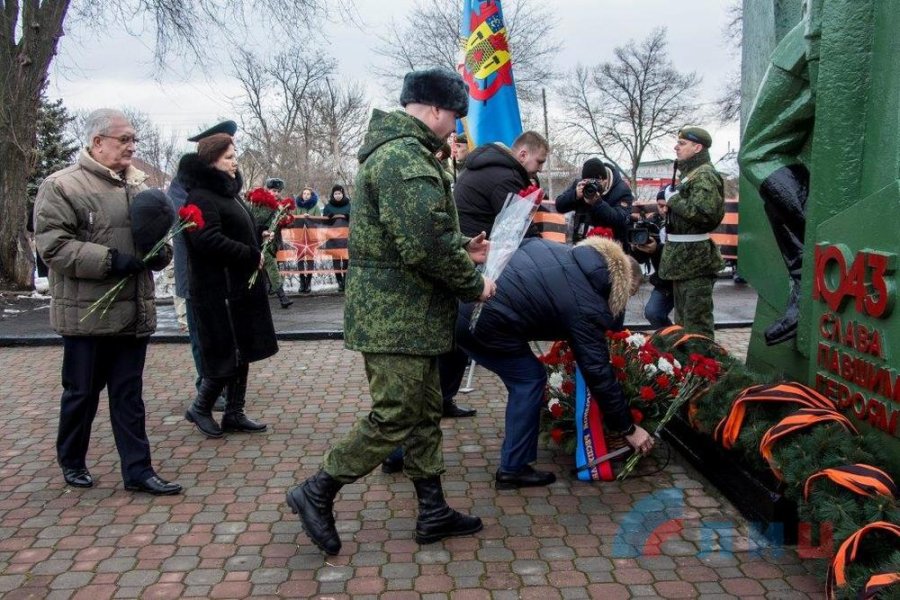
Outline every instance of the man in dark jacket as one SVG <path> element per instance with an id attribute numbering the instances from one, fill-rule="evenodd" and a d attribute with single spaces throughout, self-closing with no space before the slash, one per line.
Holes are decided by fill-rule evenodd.
<path id="1" fill-rule="evenodd" d="M 553 473 L 534 470 L 529 463 L 536 461 L 540 412 L 543 404 L 547 377 L 545 369 L 528 344 L 536 340 L 566 340 L 570 343 L 592 395 L 600 403 L 608 429 L 622 434 L 635 449 L 647 453 L 654 443 L 647 432 L 634 424 L 627 401 L 611 367 L 605 332 L 620 329 L 627 301 L 638 289 L 641 279 L 640 266 L 624 254 L 616 241 L 592 236 L 574 247 L 541 239 L 527 239 L 513 256 L 498 281 L 496 296 L 484 305 L 474 333 L 468 329 L 474 304 L 461 306 L 456 328 L 457 344 L 479 364 L 500 376 L 509 392 L 506 414 L 506 430 L 495 480 L 498 489 L 548 485 L 556 480 Z"/>
<path id="2" fill-rule="evenodd" d="M 191 298 L 189 286 L 189 276 L 187 250 L 184 232 L 173 237 L 174 253 L 175 295 L 185 300 L 186 314 L 188 326 L 188 334 L 196 373 L 195 388 L 199 391 L 201 380 L 201 361 L 199 344 L 190 306 Z M 177 173 L 168 188 L 167 194 L 176 213 L 185 205 L 188 194 L 184 181 L 184 156 L 179 162 Z M 237 124 L 231 120 L 221 122 L 206 130 L 191 137 L 187 141 L 196 142 L 218 133 L 226 133 L 233 137 L 237 130 Z M 225 404 L 224 394 L 215 403 L 214 410 L 223 411 Z"/>
<path id="3" fill-rule="evenodd" d="M 475 149 L 465 158 L 465 170 L 460 173 L 453 191 L 454 198 L 459 216 L 460 230 L 464 235 L 472 237 L 483 231 L 490 237 L 494 222 L 510 193 L 517 193 L 531 185 L 531 178 L 541 171 L 547 159 L 549 144 L 539 133 L 527 131 L 517 137 L 510 149 L 499 143 L 489 143 Z"/>
<path id="4" fill-rule="evenodd" d="M 333 514 L 333 502 L 341 487 L 368 474 L 399 444 L 406 450 L 405 473 L 414 482 L 419 508 L 415 539 L 424 545 L 447 537 L 472 534 L 482 528 L 481 519 L 451 510 L 444 498 L 440 477 L 444 470 L 441 442 L 441 398 L 436 357 L 451 348 L 458 301 L 488 300 L 496 290 L 493 281 L 478 273 L 472 259 L 483 261 L 487 249 L 483 237 L 471 239 L 460 234 L 450 190 L 451 180 L 434 155 L 454 129 L 456 119 L 468 111 L 468 94 L 462 78 L 453 71 L 438 68 L 407 73 L 399 101 L 405 110 L 388 113 L 375 109 L 360 153 L 353 221 L 349 241 L 350 260 L 344 318 L 346 347 L 362 352 L 372 399 L 372 410 L 327 452 L 320 471 L 287 493 L 287 501 L 293 512 L 300 514 L 307 536 L 328 555 L 340 552 L 341 544 Z"/>
<path id="5" fill-rule="evenodd" d="M 556 210 L 561 213 L 575 211 L 575 223 L 573 241 L 576 243 L 585 238 L 588 229 L 597 226 L 611 228 L 615 237 L 627 249 L 627 231 L 631 223 L 632 205 L 634 198 L 629 185 L 616 168 L 595 158 L 590 158 L 583 164 L 581 178 L 576 180 L 562 193 L 556 199 Z"/>

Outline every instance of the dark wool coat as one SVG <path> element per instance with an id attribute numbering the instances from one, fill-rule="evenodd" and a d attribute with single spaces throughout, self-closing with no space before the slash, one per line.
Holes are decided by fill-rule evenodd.
<path id="1" fill-rule="evenodd" d="M 510 193 L 517 193 L 530 185 L 529 174 L 511 152 L 502 146 L 495 144 L 488 144 L 477 148 L 466 158 L 465 169 L 458 176 L 453 192 L 459 218 L 460 231 L 466 236 L 473 237 L 484 231 L 490 236 L 495 220 Z"/>
<path id="2" fill-rule="evenodd" d="M 206 226 L 200 230 L 188 230 L 186 240 L 191 300 L 190 304 L 201 350 L 203 376 L 217 378 L 233 376 L 239 363 L 250 363 L 274 355 L 278 349 L 268 300 L 265 289 L 265 274 L 259 275 L 253 287 L 248 289 L 248 281 L 259 265 L 261 241 L 258 226 L 238 196 L 241 185 L 241 178 L 233 179 L 222 172 L 202 163 L 196 154 L 187 155 L 183 170 L 183 180 L 188 191 L 186 204 L 196 206 L 202 211 Z"/>
<path id="3" fill-rule="evenodd" d="M 582 199 L 576 199 L 576 186 L 582 179 L 575 179 L 567 189 L 556 198 L 556 208 L 559 213 L 566 213 L 575 210 L 575 220 L 576 242 L 583 238 L 583 233 L 580 237 L 577 233 L 585 231 L 587 227 L 601 226 L 610 228 L 614 231 L 615 238 L 627 248 L 627 231 L 631 225 L 632 204 L 634 200 L 633 194 L 627 182 L 616 168 L 606 165 L 607 170 L 612 173 L 612 183 L 607 193 L 602 195 L 602 201 L 598 201 L 592 206 L 588 204 Z"/>
<path id="4" fill-rule="evenodd" d="M 605 332 L 621 329 L 631 283 L 631 267 L 626 256 L 616 242 L 605 238 L 593 237 L 574 247 L 540 239 L 526 239 L 512 257 L 497 282 L 497 294 L 483 306 L 474 334 L 483 345 L 500 355 L 528 350 L 528 342 L 539 340 L 567 340 L 571 346 L 588 387 L 602 409 L 607 427 L 614 431 L 626 431 L 633 422 L 627 401 L 612 369 Z M 460 328 L 468 328 L 473 304 L 463 305 L 457 324 L 458 336 L 466 335 Z"/>

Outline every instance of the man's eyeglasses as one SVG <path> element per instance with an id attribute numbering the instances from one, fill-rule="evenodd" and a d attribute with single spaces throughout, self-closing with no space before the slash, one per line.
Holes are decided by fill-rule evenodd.
<path id="1" fill-rule="evenodd" d="M 97 134 L 98 136 L 117 140 L 120 144 L 125 145 L 132 144 L 130 143 L 138 144 L 139 140 L 137 137 L 131 135 L 113 136 L 102 134 Z"/>

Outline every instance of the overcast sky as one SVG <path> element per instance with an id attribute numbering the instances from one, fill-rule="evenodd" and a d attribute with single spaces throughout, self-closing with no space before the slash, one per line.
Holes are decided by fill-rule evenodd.
<path id="1" fill-rule="evenodd" d="M 235 118 L 232 102 L 239 92 L 238 84 L 227 74 L 229 59 L 220 49 L 221 60 L 205 73 L 172 56 L 162 71 L 153 65 L 152 54 L 154 39 L 152 29 L 136 36 L 119 33 L 107 37 L 69 25 L 51 69 L 50 97 L 61 97 L 68 109 L 129 106 L 144 112 L 166 130 L 174 130 L 185 137 L 197 131 L 200 124 L 213 122 L 222 117 Z M 555 33 L 563 43 L 556 59 L 556 70 L 567 71 L 577 64 L 592 65 L 611 59 L 613 49 L 633 39 L 643 39 L 653 27 L 667 26 L 670 56 L 679 71 L 695 71 L 704 79 L 697 96 L 705 103 L 714 101 L 730 71 L 738 69 L 738 60 L 723 38 L 726 0 L 692 0 L 686 3 L 669 0 L 545 0 L 559 18 Z M 369 74 L 378 57 L 371 50 L 379 43 L 374 33 L 389 25 L 391 19 L 401 20 L 416 0 L 354 0 L 363 26 L 333 21 L 311 36 L 298 31 L 293 34 L 337 58 L 341 76 L 366 84 L 375 105 L 390 109 L 380 93 L 381 83 Z M 738 143 L 738 126 L 723 127 L 707 124 L 714 137 L 712 156 L 716 159 Z M 283 39 L 279 33 L 255 40 L 261 53 Z M 142 25 L 136 22 L 129 29 L 141 33 Z M 553 101 L 556 91 L 548 88 L 548 99 Z"/>

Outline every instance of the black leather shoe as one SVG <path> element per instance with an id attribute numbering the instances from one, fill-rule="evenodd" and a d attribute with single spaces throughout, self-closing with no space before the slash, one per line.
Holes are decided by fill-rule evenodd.
<path id="1" fill-rule="evenodd" d="M 527 465 L 515 473 L 508 473 L 498 470 L 495 479 L 495 485 L 496 489 L 515 489 L 525 487 L 537 487 L 549 485 L 556 481 L 556 477 L 554 473 L 534 470 L 530 465 Z"/>
<path id="2" fill-rule="evenodd" d="M 443 407 L 442 416 L 446 418 L 458 418 L 471 417 L 477 415 L 477 410 L 465 407 L 458 406 L 455 401 L 452 399 L 443 403 Z"/>
<path id="3" fill-rule="evenodd" d="M 73 487 L 84 488 L 89 488 L 93 486 L 94 482 L 92 476 L 86 468 L 69 468 L 63 467 L 62 470 L 64 478 L 67 484 Z"/>
<path id="4" fill-rule="evenodd" d="M 145 492 L 154 495 L 174 495 L 179 494 L 182 490 L 182 486 L 176 483 L 166 481 L 155 475 L 140 482 L 128 483 L 125 484 L 125 489 L 129 491 Z"/>
<path id="5" fill-rule="evenodd" d="M 265 432 L 268 425 L 250 420 L 242 411 L 238 412 L 228 412 L 226 411 L 223 416 L 221 426 L 223 432 L 235 432 L 252 433 Z"/>

